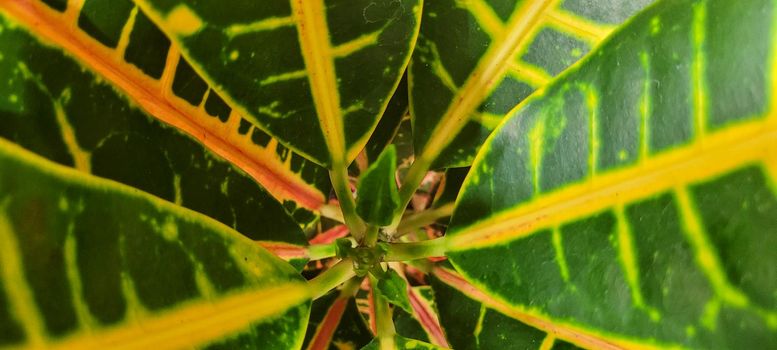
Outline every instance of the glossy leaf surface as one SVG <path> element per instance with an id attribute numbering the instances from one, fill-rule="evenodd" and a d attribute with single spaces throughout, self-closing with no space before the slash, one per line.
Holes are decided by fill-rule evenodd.
<path id="1" fill-rule="evenodd" d="M 407 283 L 395 270 L 389 269 L 384 277 L 377 282 L 377 287 L 380 292 L 378 295 L 383 298 L 391 304 L 401 308 L 407 312 L 412 312 L 412 309 L 408 295 L 407 288 L 408 288 Z"/>
<path id="2" fill-rule="evenodd" d="M 510 109 L 585 55 L 602 41 L 617 26 L 653 0 L 573 0 L 559 1 L 537 0 L 475 0 L 469 1 L 439 0 L 425 2 L 421 32 L 409 71 L 410 83 L 410 99 L 416 155 L 423 162 L 433 163 L 435 167 L 456 167 L 470 165 L 479 147 Z"/>
<path id="3" fill-rule="evenodd" d="M 131 0 L 84 0 L 59 8 L 48 2 L 36 0 L 10 0 L 0 3 L 0 10 L 33 31 L 40 38 L 60 48 L 62 52 L 79 60 L 98 76 L 120 90 L 136 104 L 156 119 L 180 129 L 215 154 L 231 162 L 267 189 L 269 193 L 282 202 L 304 227 L 316 218 L 309 210 L 315 211 L 324 201 L 329 188 L 327 171 L 286 148 L 244 119 L 224 102 L 222 98 L 195 72 L 179 51 Z M 80 113 L 101 112 L 99 102 L 82 100 Z M 18 60 L 45 60 L 45 56 L 14 57 Z M 56 66 L 52 66 L 46 74 L 56 73 Z M 66 77 L 46 77 L 52 80 L 66 80 Z M 97 107 L 89 107 L 89 103 L 95 103 Z M 80 124 L 73 127 L 86 128 Z"/>
<path id="4" fill-rule="evenodd" d="M 525 310 L 516 309 L 513 305 L 488 295 L 468 282 L 444 262 L 433 268 L 430 283 L 436 298 L 441 298 L 437 304 L 441 324 L 444 328 L 449 341 L 455 349 L 488 349 L 504 343 L 517 344 L 520 348 L 533 349 L 576 349 L 581 348 L 614 350 L 626 348 L 645 348 L 640 344 L 619 344 L 571 325 L 547 320 L 533 315 Z"/>
<path id="5" fill-rule="evenodd" d="M 478 349 L 497 349 L 509 343 L 513 348 L 527 349 L 555 349 L 555 344 L 563 341 L 556 339 L 555 335 L 515 319 L 486 304 L 484 299 L 474 295 L 466 293 L 466 287 L 454 278 L 444 275 L 444 280 L 436 276 L 431 278 L 431 284 L 434 294 L 441 325 L 452 348 L 459 350 Z"/>
<path id="6" fill-rule="evenodd" d="M 177 0 L 138 0 L 139 4 L 173 41 L 181 46 L 183 55 L 191 60 L 192 66 L 212 83 L 231 105 L 245 114 L 246 118 L 279 138 L 286 144 L 323 165 L 347 165 L 363 147 L 382 114 L 404 70 L 417 34 L 421 7 L 418 0 L 385 1 L 275 0 L 259 3 L 254 1 L 232 0 L 225 2 L 189 2 Z"/>
<path id="7" fill-rule="evenodd" d="M 0 62 L 0 79 L 6 82 L 0 89 L 5 98 L 0 103 L 3 122 L 0 126 L 1 136 L 55 162 L 75 168 L 82 172 L 117 181 L 214 218 L 255 240 L 282 242 L 295 245 L 306 245 L 305 236 L 280 203 L 271 196 L 248 175 L 206 149 L 190 136 L 162 123 L 145 113 L 114 87 L 60 49 L 36 38 L 11 18 L 0 15 L 0 46 L 3 58 Z"/>
<path id="8" fill-rule="evenodd" d="M 395 177 L 397 157 L 395 147 L 392 145 L 385 149 L 376 162 L 370 165 L 368 169 L 363 173 L 359 180 L 356 211 L 366 222 L 381 226 L 385 226 L 391 223 L 393 213 L 400 206 L 398 189 Z"/>
<path id="9" fill-rule="evenodd" d="M 486 294 L 509 305 L 512 309 L 625 346 L 712 348 L 774 347 L 777 340 L 777 253 L 777 186 L 777 114 L 774 109 L 776 4 L 771 0 L 743 1 L 663 1 L 631 21 L 585 61 L 517 108 L 484 145 L 463 187 L 448 235 L 450 260 L 463 275 Z"/>
<path id="10" fill-rule="evenodd" d="M 466 167 L 467 168 L 454 168 L 446 169 L 443 179 L 435 194 L 433 205 L 434 208 L 439 208 L 445 206 L 454 204 L 455 201 L 458 195 L 464 180 L 469 172 L 470 168 Z"/>
<path id="11" fill-rule="evenodd" d="M 420 340 L 425 342 L 429 342 L 429 336 L 417 319 L 411 314 L 406 312 L 400 308 L 394 308 L 393 315 L 394 322 L 397 333 L 407 338 Z"/>
<path id="12" fill-rule="evenodd" d="M 187 348 L 210 345 L 292 348 L 300 346 L 307 319 L 310 298 L 307 285 L 292 267 L 229 228 L 211 219 L 115 182 L 91 176 L 49 161 L 4 140 L 0 140 L 0 199 L 0 311 L 0 346 L 75 348 L 147 348 L 151 345 L 166 348 Z M 285 335 L 281 337 L 260 336 L 269 333 Z"/>
<path id="13" fill-rule="evenodd" d="M 391 143 L 398 132 L 402 120 L 407 116 L 408 110 L 408 94 L 407 75 L 405 74 L 402 78 L 375 130 L 371 136 L 364 149 L 364 154 L 368 164 L 374 163 L 382 153 L 385 148 Z"/>

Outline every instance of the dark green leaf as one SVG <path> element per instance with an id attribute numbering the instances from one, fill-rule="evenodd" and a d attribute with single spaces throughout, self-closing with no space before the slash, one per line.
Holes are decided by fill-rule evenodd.
<path id="1" fill-rule="evenodd" d="M 153 23 L 129 0 L 86 0 L 73 5 L 65 14 L 53 11 L 38 1 L 13 0 L 0 2 L 0 10 L 36 35 L 37 40 L 60 49 L 65 55 L 76 59 L 101 79 L 95 89 L 111 86 L 121 91 L 119 95 L 130 99 L 152 117 L 181 131 L 216 155 L 232 163 L 235 168 L 246 172 L 246 176 L 259 183 L 288 210 L 303 227 L 308 227 L 316 218 L 315 212 L 325 201 L 330 189 L 328 171 L 287 148 L 261 130 L 253 126 L 225 103 L 221 97 L 196 73 L 188 62 Z M 84 141 L 84 124 L 102 122 L 105 115 L 137 113 L 118 109 L 113 101 L 106 106 L 98 104 L 103 92 L 97 91 L 89 99 L 77 95 L 75 103 L 61 102 L 68 121 L 74 126 L 77 141 L 88 151 L 92 144 L 101 137 L 100 132 Z M 52 57 L 52 64 L 43 71 L 39 62 L 47 63 L 44 49 L 22 57 L 15 52 L 14 41 L 27 39 L 5 37 L 6 49 L 12 54 L 11 67 L 16 61 L 27 62 L 31 73 L 46 75 L 44 83 L 56 99 L 71 73 L 67 70 L 60 72 L 59 57 Z M 119 135 L 123 130 L 108 117 L 112 131 Z M 27 129 L 13 125 L 19 131 L 28 131 L 36 126 L 27 125 Z M 81 118 L 73 118 L 73 113 L 84 113 Z M 22 133 L 18 138 L 30 138 L 29 133 Z M 220 186 L 209 186 L 209 191 L 217 191 Z M 52 126 L 50 133 L 56 133 L 58 129 Z M 217 203 L 224 211 L 227 206 Z M 72 104 L 79 105 L 77 112 Z"/>
<path id="2" fill-rule="evenodd" d="M 413 339 L 417 339 L 425 342 L 429 342 L 429 336 L 425 331 L 417 319 L 414 318 L 412 314 L 406 312 L 400 308 L 396 308 L 393 312 L 393 316 L 396 330 L 398 334 Z"/>
<path id="3" fill-rule="evenodd" d="M 407 115 L 408 109 L 408 95 L 407 76 L 405 73 L 401 80 L 376 128 L 365 147 L 364 151 L 368 164 L 375 163 L 386 147 L 391 143 L 398 131 L 403 118 Z"/>
<path id="4" fill-rule="evenodd" d="M 0 119 L 0 135 L 48 159 L 100 177 L 109 178 L 209 216 L 256 240 L 285 242 L 297 245 L 307 244 L 303 233 L 281 204 L 245 173 L 205 148 L 196 139 L 161 122 L 140 109 L 116 88 L 82 65 L 62 49 L 50 46 L 10 18 L 0 14 L 0 81 L 6 82 L 0 86 Z"/>
<path id="5" fill-rule="evenodd" d="M 310 293 L 304 281 L 292 267 L 229 228 L 209 218 L 113 181 L 98 178 L 49 161 L 0 138 L 0 220 L 0 343 L 4 346 L 79 348 L 147 347 L 149 343 L 161 348 L 191 348 L 216 343 L 238 343 L 261 348 L 295 348 L 301 343 L 309 309 Z M 258 336 L 282 330 L 285 337 Z"/>
<path id="6" fill-rule="evenodd" d="M 407 283 L 394 269 L 389 269 L 385 275 L 379 280 L 377 286 L 379 291 L 378 295 L 386 299 L 390 303 L 401 308 L 407 312 L 412 314 L 412 307 L 411 307 L 407 292 Z"/>
<path id="7" fill-rule="evenodd" d="M 490 133 L 513 107 L 585 55 L 607 37 L 615 27 L 654 0 L 595 0 L 536 1 L 495 0 L 479 1 L 435 0 L 424 2 L 422 27 L 409 71 L 411 115 L 414 120 L 414 144 L 417 157 L 425 161 L 434 161 L 434 167 L 458 167 L 470 165 L 478 149 Z"/>
<path id="8" fill-rule="evenodd" d="M 470 281 L 489 296 L 507 303 L 512 311 L 524 312 L 549 324 L 571 326 L 594 333 L 607 342 L 624 346 L 705 348 L 777 348 L 777 210 L 777 166 L 775 92 L 777 2 L 770 0 L 733 1 L 721 0 L 676 0 L 660 2 L 631 20 L 590 56 L 516 109 L 484 145 L 462 189 L 447 237 L 450 262 Z"/>
<path id="9" fill-rule="evenodd" d="M 408 288 L 408 293 L 413 309 L 413 313 L 408 313 L 399 308 L 393 309 L 393 315 L 396 332 L 401 335 L 412 339 L 416 339 L 431 343 L 440 346 L 448 346 L 448 342 L 442 329 L 439 323 L 433 292 L 430 286 L 425 285 Z"/>
<path id="10" fill-rule="evenodd" d="M 365 145 L 387 105 L 406 67 L 420 24 L 420 0 L 395 0 L 305 1 L 276 0 L 261 2 L 249 0 L 204 1 L 196 2 L 177 0 L 137 0 L 138 4 L 168 35 L 194 67 L 235 108 L 248 120 L 320 164 L 345 166 L 351 162 Z"/>
<path id="11" fill-rule="evenodd" d="M 385 226 L 390 224 L 392 220 L 394 211 L 400 206 L 399 199 L 398 189 L 395 177 L 396 171 L 396 148 L 392 145 L 385 149 L 377 161 L 368 168 L 360 178 L 358 186 L 357 196 L 357 212 L 366 222 L 380 226 Z"/>
<path id="12" fill-rule="evenodd" d="M 431 285 L 433 289 L 437 306 L 440 323 L 452 348 L 459 350 L 498 349 L 506 344 L 519 349 L 539 349 L 544 339 L 548 336 L 545 332 L 502 314 L 465 294 L 435 277 L 431 277 Z"/>
<path id="13" fill-rule="evenodd" d="M 468 166 L 464 168 L 454 168 L 446 169 L 443 180 L 435 195 L 434 201 L 432 205 L 433 208 L 439 208 L 446 205 L 450 205 L 454 203 L 458 195 L 464 180 L 470 169 Z"/>

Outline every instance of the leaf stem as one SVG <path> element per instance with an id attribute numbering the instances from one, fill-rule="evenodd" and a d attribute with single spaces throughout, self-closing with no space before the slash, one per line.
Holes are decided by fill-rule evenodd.
<path id="1" fill-rule="evenodd" d="M 406 261 L 405 264 L 409 266 L 411 266 L 417 269 L 426 274 L 431 274 L 435 266 L 435 263 L 427 259 L 415 259 L 417 260 Z"/>
<path id="2" fill-rule="evenodd" d="M 378 238 L 378 233 L 379 229 L 377 226 L 373 225 L 369 225 L 367 229 L 366 234 L 364 241 L 364 244 L 367 246 L 372 247 L 376 245 Z"/>
<path id="3" fill-rule="evenodd" d="M 311 280 L 308 281 L 308 285 L 311 295 L 314 300 L 319 298 L 354 276 L 353 263 L 351 259 L 347 258 L 342 260 L 330 268 Z"/>
<path id="4" fill-rule="evenodd" d="M 308 259 L 313 260 L 319 260 L 332 257 L 336 255 L 336 243 L 328 243 L 326 244 L 315 244 L 308 246 L 307 250 L 308 252 Z"/>
<path id="5" fill-rule="evenodd" d="M 393 322 L 392 311 L 387 300 L 381 296 L 379 289 L 377 287 L 378 279 L 371 275 L 370 278 L 372 289 L 374 296 L 373 300 L 374 304 L 377 333 L 377 336 L 382 339 L 388 338 L 392 338 L 396 333 L 395 327 Z"/>
<path id="6" fill-rule="evenodd" d="M 412 232 L 412 230 L 429 225 L 437 221 L 438 219 L 451 216 L 454 206 L 452 202 L 436 208 L 422 211 L 403 217 L 398 226 L 394 237 L 400 237 L 408 233 Z"/>
<path id="7" fill-rule="evenodd" d="M 422 182 L 432 163 L 432 160 L 427 160 L 423 158 L 417 158 L 413 163 L 406 174 L 399 191 L 400 201 L 400 205 L 394 215 L 393 221 L 388 230 L 390 232 L 394 231 L 398 225 L 402 215 L 413 196 L 413 195 Z"/>
<path id="8" fill-rule="evenodd" d="M 348 298 L 354 296 L 357 292 L 363 281 L 364 277 L 355 276 L 350 279 L 346 282 L 344 284 L 339 296 L 341 298 Z"/>
<path id="9" fill-rule="evenodd" d="M 362 238 L 365 230 L 365 226 L 363 222 L 356 212 L 356 207 L 353 195 L 350 189 L 350 184 L 348 180 L 347 169 L 343 164 L 333 164 L 333 170 L 330 170 L 330 178 L 337 197 L 339 201 L 343 216 L 351 234 L 358 240 Z"/>
<path id="10" fill-rule="evenodd" d="M 406 243 L 394 243 L 386 245 L 388 249 L 383 261 L 404 261 L 420 259 L 424 258 L 445 256 L 447 250 L 447 246 L 445 237 L 435 238 L 437 239 Z"/>

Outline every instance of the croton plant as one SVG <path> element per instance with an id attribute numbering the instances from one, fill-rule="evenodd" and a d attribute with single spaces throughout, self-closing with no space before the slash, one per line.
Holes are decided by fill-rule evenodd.
<path id="1" fill-rule="evenodd" d="M 244 349 L 550 349 L 777 348 L 777 0 L 0 0 L 0 348 L 146 349 L 181 348 Z"/>

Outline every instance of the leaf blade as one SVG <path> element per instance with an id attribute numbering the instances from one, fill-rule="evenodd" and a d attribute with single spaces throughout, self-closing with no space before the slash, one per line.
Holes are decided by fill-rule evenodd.
<path id="1" fill-rule="evenodd" d="M 324 193 L 328 193 L 326 171 L 287 149 L 261 130 L 254 128 L 237 113 L 224 103 L 220 96 L 198 76 L 176 48 L 158 37 L 161 32 L 145 18 L 145 14 L 135 7 L 127 14 L 124 0 L 117 5 L 100 1 L 91 1 L 82 8 L 74 5 L 66 12 L 60 13 L 37 1 L 11 1 L 3 3 L 3 10 L 20 23 L 32 29 L 35 35 L 60 46 L 120 89 L 154 117 L 183 131 L 204 144 L 215 153 L 227 159 L 262 184 L 278 200 L 292 203 L 300 218 L 304 215 L 301 211 L 317 209 L 324 201 Z M 103 34 L 98 23 L 123 24 L 118 41 L 113 47 L 99 41 Z M 141 61 L 131 61 L 127 56 L 127 50 L 146 50 L 132 57 L 146 57 Z M 163 69 L 161 76 L 151 75 L 147 71 Z M 197 86 L 196 92 L 180 87 Z M 204 86 L 207 90 L 195 96 Z"/>
<path id="2" fill-rule="evenodd" d="M 220 223 L 115 182 L 93 177 L 48 161 L 4 140 L 0 140 L 0 162 L 3 168 L 15 171 L 0 173 L 0 184 L 4 189 L 0 230 L 4 244 L 2 280 L 7 290 L 12 285 L 7 303 L 21 321 L 29 345 L 92 347 L 116 346 L 143 347 L 153 344 L 175 347 L 200 345 L 251 327 L 257 322 L 275 318 L 276 322 L 291 322 L 292 334 L 289 345 L 301 341 L 310 295 L 305 283 L 292 267 Z M 148 254 L 149 250 L 135 249 L 138 245 L 153 249 L 157 254 Z M 124 217 L 122 225 L 113 221 L 114 217 Z M 165 260 L 163 264 L 152 264 L 155 259 Z M 276 287 L 283 287 L 286 293 L 277 293 Z M 183 324 L 191 332 L 173 326 Z"/>
<path id="3" fill-rule="evenodd" d="M 194 68 L 217 86 L 232 106 L 244 112 L 253 122 L 284 141 L 289 146 L 317 162 L 331 167 L 333 163 L 348 164 L 363 147 L 397 85 L 409 58 L 410 46 L 415 40 L 420 9 L 415 1 L 404 0 L 399 3 L 374 3 L 366 1 L 346 6 L 327 6 L 321 1 L 277 1 L 270 7 L 261 8 L 249 2 L 231 1 L 230 6 L 235 13 L 229 18 L 222 18 L 202 4 L 186 5 L 177 1 L 156 0 L 138 2 L 176 43 L 180 44 L 185 55 L 192 59 Z M 231 49 L 218 58 L 205 48 L 214 40 Z M 254 21 L 255 29 L 230 35 L 229 28 L 242 24 L 239 20 Z M 273 50 L 256 59 L 249 57 L 259 43 L 271 43 Z M 262 92 L 255 89 L 254 77 L 259 77 L 268 84 Z M 193 23 L 191 28 L 177 28 L 178 23 Z M 360 16 L 349 12 L 360 8 L 364 10 Z M 299 137 L 300 123 L 304 129 L 306 137 Z M 369 79 L 360 79 L 357 74 L 371 74 Z M 234 72 L 253 72 L 245 76 L 236 76 Z M 356 68 L 363 66 L 374 67 L 367 70 Z"/>
<path id="4" fill-rule="evenodd" d="M 407 116 L 408 110 L 408 99 L 407 76 L 408 75 L 404 74 L 385 111 L 369 140 L 365 146 L 363 153 L 367 164 L 375 162 L 386 148 L 393 142 L 399 130 L 401 122 Z"/>
<path id="5" fill-rule="evenodd" d="M 399 207 L 399 193 L 395 178 L 397 158 L 396 153 L 396 148 L 392 145 L 384 150 L 376 162 L 370 165 L 368 169 L 362 175 L 359 180 L 356 210 L 360 217 L 367 222 L 380 226 L 385 226 L 391 224 L 393 212 Z"/>
<path id="6" fill-rule="evenodd" d="M 535 313 L 531 310 L 516 307 L 482 292 L 480 288 L 470 283 L 461 275 L 446 267 L 436 267 L 433 272 L 432 289 L 443 297 L 448 296 L 447 305 L 438 304 L 442 326 L 458 331 L 464 328 L 465 333 L 453 335 L 457 339 L 448 339 L 455 345 L 463 347 L 479 346 L 479 340 L 473 343 L 473 338 L 467 338 L 469 332 L 475 333 L 479 331 L 476 337 L 484 337 L 484 343 L 489 343 L 503 336 L 513 336 L 516 342 L 536 343 L 539 339 L 552 344 L 571 342 L 586 348 L 607 349 L 637 348 L 658 349 L 662 347 L 639 343 L 626 339 L 621 339 L 594 332 L 589 329 L 578 327 L 574 324 L 560 322 Z M 480 311 L 461 313 L 457 312 L 454 300 L 471 309 L 479 309 Z M 498 326 L 484 331 L 482 324 L 488 320 Z M 546 334 L 544 338 L 536 332 L 540 330 Z M 514 332 L 502 332 L 506 328 Z M 504 320 L 505 315 L 512 320 Z"/>
<path id="7" fill-rule="evenodd" d="M 549 1 L 473 1 L 462 4 L 452 1 L 440 1 L 425 4 L 423 23 L 419 40 L 409 71 L 411 115 L 414 121 L 414 147 L 419 158 L 433 168 L 468 166 L 484 140 L 511 108 L 576 61 L 605 38 L 613 29 L 613 24 L 618 24 L 653 1 L 619 1 L 587 3 L 576 1 L 555 2 Z M 455 35 L 468 37 L 475 45 L 459 45 L 452 39 Z M 430 103 L 429 96 L 435 96 L 437 101 Z"/>
<path id="8" fill-rule="evenodd" d="M 306 349 L 311 350 L 327 349 L 334 344 L 347 345 L 357 348 L 365 346 L 372 339 L 372 334 L 358 310 L 354 297 L 338 296 L 337 292 L 333 292 L 313 302 L 311 319 L 306 337 Z"/>
<path id="9" fill-rule="evenodd" d="M 414 339 L 426 341 L 438 346 L 445 347 L 450 347 L 440 324 L 433 293 L 431 287 L 427 286 L 409 287 L 408 294 L 413 311 L 412 313 L 405 313 L 395 309 L 394 316 L 395 326 L 398 334 Z"/>
<path id="10" fill-rule="evenodd" d="M 467 180 L 457 205 L 450 234 L 452 264 L 481 290 L 519 310 L 530 311 L 559 323 L 570 323 L 593 329 L 610 339 L 631 338 L 647 346 L 738 347 L 748 342 L 733 335 L 746 333 L 746 338 L 769 342 L 774 333 L 774 307 L 765 295 L 775 288 L 767 279 L 743 280 L 740 274 L 763 273 L 762 263 L 776 259 L 773 253 L 760 249 L 773 227 L 767 213 L 776 210 L 773 176 L 775 124 L 770 86 L 774 72 L 773 1 L 733 4 L 718 1 L 664 2 L 639 15 L 587 60 L 521 105 L 489 140 Z M 496 285 L 496 279 L 485 277 L 486 266 L 513 266 L 513 273 Z M 746 27 L 733 24 L 744 15 L 753 19 Z M 617 321 L 614 310 L 622 311 L 634 319 Z M 515 173 L 509 187 L 495 185 Z M 746 218 L 747 224 L 721 213 Z M 759 213 L 746 209 L 757 202 Z M 714 66 L 709 66 L 708 56 L 717 58 Z M 581 314 L 595 310 L 596 318 Z M 510 189 L 494 193 L 490 187 Z M 759 256 L 759 262 L 751 261 L 747 256 Z"/>
<path id="11" fill-rule="evenodd" d="M 435 276 L 432 278 L 431 285 L 438 303 L 440 322 L 452 347 L 459 349 L 488 349 L 506 342 L 527 348 L 542 342 L 548 335 L 543 331 L 513 319 L 508 318 L 486 305 L 485 300 L 474 299 L 458 290 Z"/>
<path id="12" fill-rule="evenodd" d="M 81 171 L 112 179 L 137 188 L 169 201 L 203 213 L 255 239 L 305 245 L 305 237 L 282 205 L 250 176 L 198 143 L 197 139 L 166 125 L 142 111 L 125 95 L 43 37 L 37 37 L 24 26 L 23 16 L 11 10 L 0 15 L 1 32 L 4 59 L 0 64 L 0 78 L 13 84 L 3 85 L 2 92 L 10 98 L 4 108 L 4 125 L 0 130 L 0 135 L 56 162 L 77 168 Z M 257 214 L 255 206 L 261 206 L 265 209 Z M 2 6 L 15 6 L 16 2 L 7 2 Z M 261 228 L 274 227 L 268 231 Z"/>
<path id="13" fill-rule="evenodd" d="M 378 280 L 377 287 L 380 293 L 378 293 L 379 297 L 386 299 L 387 302 L 399 307 L 400 307 L 408 313 L 413 313 L 412 308 L 408 294 L 408 286 L 406 281 L 393 269 L 389 269 L 384 277 Z"/>

